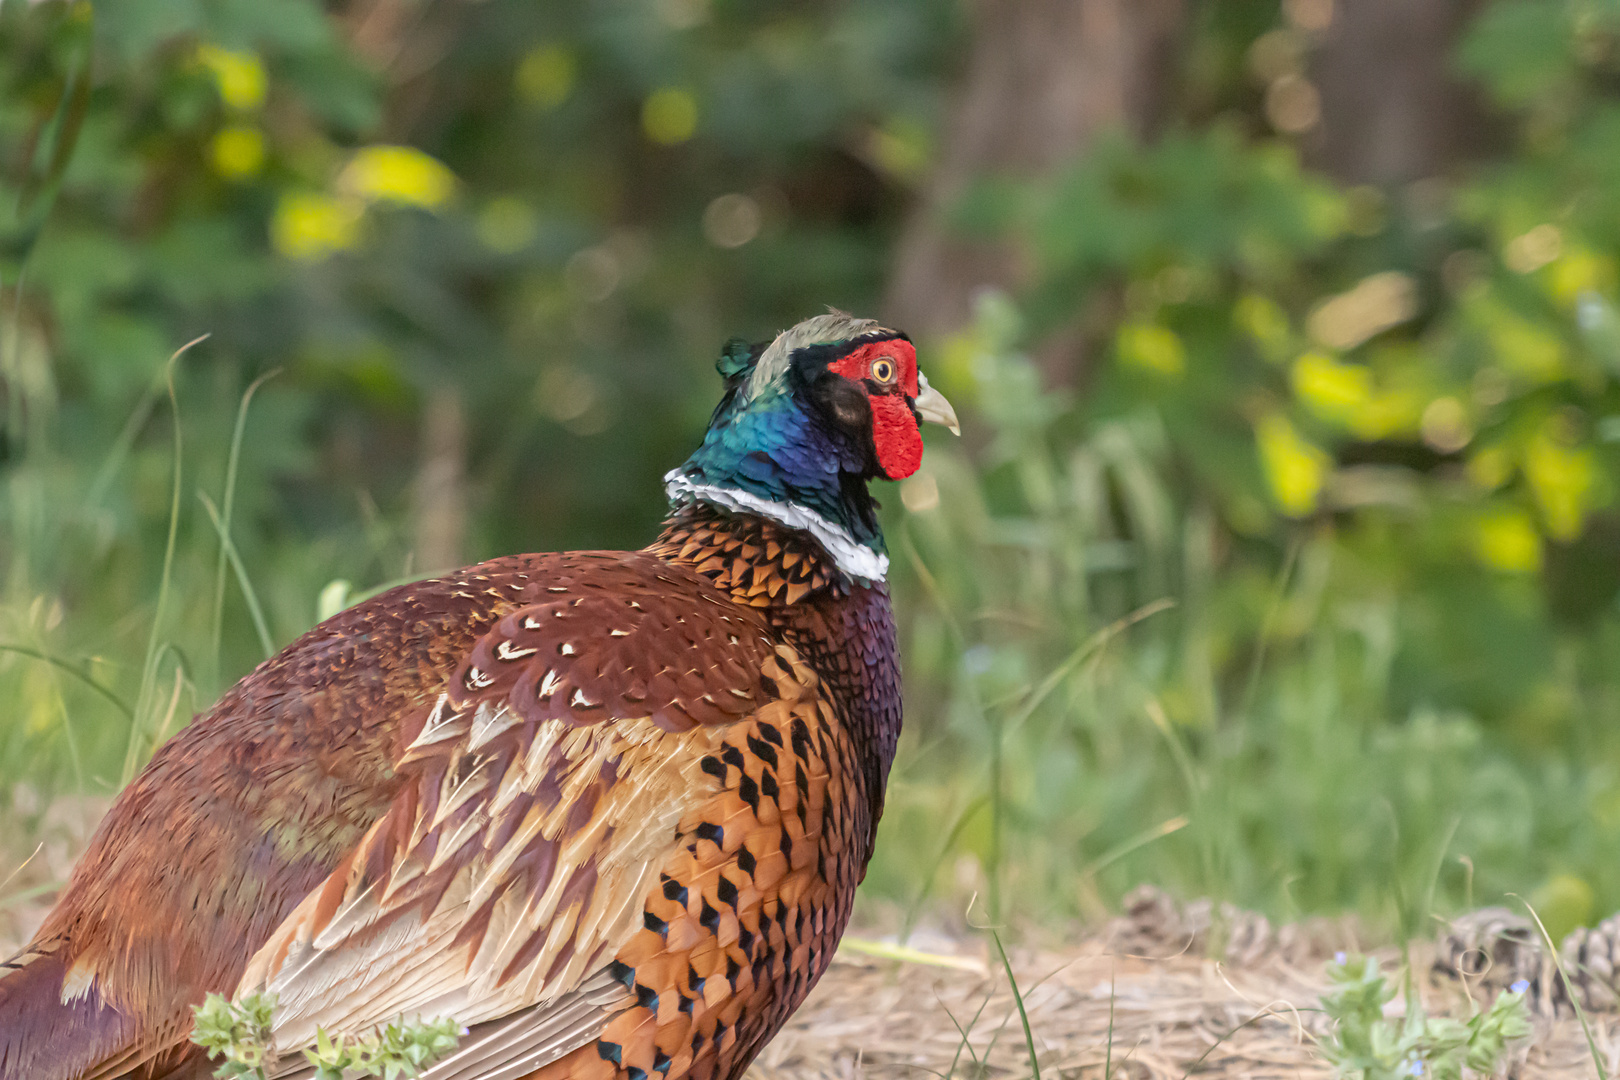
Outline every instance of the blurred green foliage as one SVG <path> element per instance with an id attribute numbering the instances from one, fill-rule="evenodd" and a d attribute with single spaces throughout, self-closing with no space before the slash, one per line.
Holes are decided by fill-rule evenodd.
<path id="1" fill-rule="evenodd" d="M 7 561 L 0 641 L 46 654 L 121 690 L 137 732 L 112 704 L 62 667 L 8 656 L 0 681 L 17 708 L 0 728 L 0 761 L 35 782 L 114 786 L 162 735 L 263 657 L 235 572 L 226 574 L 204 498 L 219 510 L 278 647 L 311 625 L 328 581 L 369 587 L 435 568 L 413 566 L 410 520 L 421 411 L 435 392 L 451 388 L 468 416 L 464 488 L 473 510 L 468 559 L 506 551 L 643 543 L 659 513 L 662 472 L 688 452 L 714 404 L 712 353 L 731 334 L 766 335 L 829 302 L 868 309 L 886 264 L 873 232 L 894 217 L 932 115 L 951 17 L 938 3 L 857 2 L 830 12 L 712 11 L 704 3 L 422 5 L 399 27 L 369 25 L 305 0 L 197 4 L 139 0 L 105 7 L 55 2 L 0 5 L 0 331 L 6 395 L 0 546 Z M 245 388 L 267 375 L 246 416 L 238 458 L 230 449 Z M 174 492 L 180 505 L 171 566 L 164 570 Z M 208 335 L 168 369 L 169 354 L 200 334 Z"/>
<path id="2" fill-rule="evenodd" d="M 1018 296 L 985 296 L 969 331 L 925 346 L 924 366 L 967 418 L 962 446 L 939 443 L 887 509 L 904 630 L 910 714 L 870 892 L 920 910 L 982 894 L 997 917 L 1096 916 L 1139 879 L 1295 914 L 1352 908 L 1420 932 L 1430 910 L 1541 890 L 1570 925 L 1620 906 L 1620 520 L 1613 504 L 1620 461 L 1620 8 L 1591 0 L 1495 1 L 1470 26 L 1456 61 L 1492 95 L 1509 133 L 1499 153 L 1461 176 L 1390 190 L 1346 188 L 1301 167 L 1295 145 L 1269 131 L 1246 57 L 1282 25 L 1275 2 L 1197 3 L 1165 133 L 1148 145 L 1105 137 L 1069 167 L 1028 181 L 986 178 L 954 212 L 963 231 L 1021 245 L 1032 277 Z M 0 560 L 1 782 L 54 792 L 111 790 L 187 716 L 350 594 L 418 573 L 410 524 L 427 403 L 450 391 L 467 412 L 468 559 L 510 551 L 645 543 L 661 510 L 660 475 L 690 450 L 715 400 L 714 350 L 732 334 L 763 337 L 826 304 L 875 311 L 900 221 L 933 161 L 969 27 L 952 0 L 872 0 L 782 5 L 723 0 L 446 4 L 322 7 L 311 0 L 0 4 Z M 1074 385 L 1049 388 L 1030 354 L 1057 335 L 1088 342 Z"/>
<path id="3" fill-rule="evenodd" d="M 1144 878 L 1293 915 L 1352 907 L 1424 933 L 1430 912 L 1522 890 L 1575 926 L 1620 904 L 1610 853 L 1620 844 L 1616 671 L 1620 669 L 1617 364 L 1615 180 L 1620 11 L 1604 4 L 1492 4 L 1466 34 L 1459 61 L 1498 102 L 1514 133 L 1505 153 L 1461 179 L 1422 181 L 1400 190 L 1344 189 L 1311 174 L 1236 101 L 1204 122 L 1191 114 L 1149 147 L 1107 140 L 1057 176 L 983 185 L 961 210 L 964 227 L 1020 236 L 1038 270 L 1020 300 L 986 299 L 974 331 L 946 344 L 935 380 L 952 397 L 974 402 L 989 439 L 973 456 L 936 446 L 924 476 L 907 483 L 905 532 L 925 570 L 908 649 L 912 715 L 944 715 L 947 731 L 922 731 L 891 800 L 894 832 L 923 833 L 929 820 L 955 822 L 952 845 L 891 850 L 878 887 L 914 897 L 951 884 L 1025 911 L 1101 913 L 1120 892 Z M 1024 347 L 1076 324 L 1097 343 L 1081 394 L 1046 393 Z M 1116 636 L 1107 629 L 1163 597 L 1177 605 Z M 939 785 L 940 774 L 981 776 L 977 785 Z"/>

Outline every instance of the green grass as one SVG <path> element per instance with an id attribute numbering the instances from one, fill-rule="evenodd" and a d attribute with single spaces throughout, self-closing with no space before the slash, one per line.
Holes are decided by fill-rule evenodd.
<path id="1" fill-rule="evenodd" d="M 1398 588 L 1389 535 L 1367 524 L 1303 524 L 1280 551 L 1226 533 L 1212 512 L 1181 491 L 1159 419 L 1149 414 L 1075 434 L 1018 421 L 1043 400 L 1034 389 L 986 423 L 995 445 L 971 458 L 955 446 L 931 445 L 926 468 L 938 505 L 889 514 L 909 706 L 907 727 L 865 896 L 899 906 L 907 929 L 926 913 L 961 912 L 976 893 L 996 926 L 1103 918 L 1138 881 L 1261 909 L 1277 919 L 1353 910 L 1394 934 L 1427 934 L 1431 914 L 1574 881 L 1578 902 L 1561 907 L 1555 934 L 1620 907 L 1620 769 L 1619 633 L 1571 636 L 1548 678 L 1550 699 L 1579 702 L 1583 721 L 1554 740 L 1524 742 L 1502 720 L 1413 694 L 1400 659 L 1423 642 L 1425 597 Z M 257 406 L 275 394 L 275 382 L 225 396 L 176 358 L 99 453 L 65 457 L 51 422 L 0 490 L 0 700 L 0 790 L 19 782 L 47 795 L 114 791 L 161 741 L 266 655 L 311 625 L 335 581 L 354 581 L 343 596 L 362 596 L 411 572 L 387 519 L 299 535 L 275 521 L 271 466 L 249 451 Z M 1029 386 L 1016 354 L 988 350 L 984 377 Z M 31 849 L 29 816 L 17 824 L 13 865 Z"/>
<path id="2" fill-rule="evenodd" d="M 1619 653 L 1612 624 L 1560 634 L 1556 666 L 1539 673 L 1540 720 L 1505 700 L 1470 708 L 1469 694 L 1441 691 L 1464 672 L 1417 665 L 1455 642 L 1435 642 L 1436 605 L 1459 601 L 1433 582 L 1472 573 L 1435 556 L 1430 579 L 1416 578 L 1412 563 L 1436 541 L 1422 525 L 1366 517 L 1298 525 L 1283 546 L 1234 535 L 1187 482 L 1152 411 L 1083 432 L 1027 420 L 1043 413 L 1025 361 L 1007 348 L 981 342 L 975 366 L 979 400 L 1005 397 L 976 456 L 933 442 L 924 465 L 938 500 L 892 518 L 906 662 L 908 722 L 868 890 L 903 902 L 910 926 L 921 907 L 958 911 L 978 891 L 995 921 L 1099 919 L 1138 881 L 1261 909 L 1276 919 L 1353 910 L 1396 937 L 1430 933 L 1431 915 L 1572 881 L 1579 900 L 1563 909 L 1558 933 L 1620 907 L 1620 881 L 1610 857 L 1620 845 Z M 1477 577 L 1473 633 L 1508 632 L 1529 600 L 1521 582 Z"/>
<path id="3" fill-rule="evenodd" d="M 1527 754 L 1464 710 L 1419 704 L 1401 710 L 1394 659 L 1409 628 L 1397 590 L 1367 590 L 1375 548 L 1350 529 L 1302 529 L 1265 576 L 1245 562 L 1225 571 L 1210 555 L 1217 531 L 1207 511 L 1179 506 L 1153 418 L 1088 434 L 1067 449 L 1043 432 L 979 467 L 952 449 L 932 447 L 927 468 L 941 495 L 936 508 L 891 515 L 908 690 L 908 725 L 867 894 L 900 904 L 909 928 L 925 911 L 959 911 L 976 891 L 996 924 L 1100 917 L 1137 881 L 1156 881 L 1178 893 L 1228 899 L 1282 918 L 1351 909 L 1402 933 L 1426 932 L 1428 914 L 1536 888 L 1560 874 L 1589 884 L 1588 919 L 1620 905 L 1620 882 L 1608 856 L 1620 843 L 1620 785 L 1605 761 L 1606 735 L 1587 730 L 1584 754 L 1571 745 Z M 227 410 L 190 409 L 184 358 L 165 371 L 166 408 L 145 400 L 102 457 L 39 500 L 49 470 L 66 468 L 45 452 L 16 469 L 0 523 L 9 557 L 0 621 L 0 695 L 15 705 L 0 724 L 0 784 L 24 781 L 49 793 L 114 789 L 195 709 L 314 621 L 323 588 L 336 579 L 358 581 L 360 596 L 409 569 L 341 536 L 278 542 L 240 523 L 242 498 L 262 507 L 263 473 L 244 481 L 240 463 L 255 385 Z M 1608 691 L 1571 666 L 1569 692 L 1610 710 Z M 118 503 L 110 541 L 103 507 Z"/>

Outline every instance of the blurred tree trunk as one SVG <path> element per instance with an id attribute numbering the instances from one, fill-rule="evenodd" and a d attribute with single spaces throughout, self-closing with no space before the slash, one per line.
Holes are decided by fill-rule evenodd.
<path id="1" fill-rule="evenodd" d="M 885 319 L 919 337 L 934 337 L 959 328 L 970 319 L 973 295 L 985 287 L 1013 289 L 1021 283 L 1020 257 L 1012 245 L 973 241 L 952 234 L 951 212 L 974 181 L 987 176 L 1028 176 L 1052 169 L 1078 155 L 1098 132 L 1121 128 L 1146 137 L 1162 118 L 1177 38 L 1183 21 L 1184 0 L 976 0 L 970 53 L 937 165 L 903 231 L 885 303 Z"/>
<path id="2" fill-rule="evenodd" d="M 422 417 L 422 459 L 416 481 L 413 512 L 415 565 L 418 571 L 439 571 L 458 567 L 464 564 L 467 525 L 466 469 L 466 429 L 463 403 L 457 388 L 443 385 L 432 390 Z"/>
<path id="3" fill-rule="evenodd" d="M 1321 124 L 1307 143 L 1307 161 L 1342 181 L 1389 187 L 1440 174 L 1489 148 L 1494 132 L 1476 91 L 1451 75 L 1458 37 L 1481 6 L 1480 0 L 1339 0 L 1327 8 L 1332 14 L 1311 60 L 1310 73 L 1321 96 Z"/>

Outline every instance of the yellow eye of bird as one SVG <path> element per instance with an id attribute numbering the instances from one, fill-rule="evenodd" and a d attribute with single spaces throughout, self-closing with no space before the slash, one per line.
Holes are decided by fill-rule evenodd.
<path id="1" fill-rule="evenodd" d="M 896 373 L 896 365 L 890 357 L 880 357 L 874 361 L 871 367 L 871 376 L 877 383 L 886 384 L 892 382 Z"/>

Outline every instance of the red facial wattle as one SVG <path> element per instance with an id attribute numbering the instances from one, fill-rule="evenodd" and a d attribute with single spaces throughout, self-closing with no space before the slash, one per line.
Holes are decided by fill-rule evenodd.
<path id="1" fill-rule="evenodd" d="M 900 480 L 912 475 L 922 463 L 923 441 L 909 401 L 920 392 L 914 347 L 907 341 L 896 339 L 866 344 L 829 365 L 830 370 L 866 387 L 873 418 L 873 440 L 880 468 L 889 480 Z"/>
<path id="2" fill-rule="evenodd" d="M 873 413 L 873 436 L 879 464 L 888 479 L 899 480 L 911 476 L 920 466 L 923 453 L 923 441 L 915 419 L 907 402 L 897 394 L 887 395 L 872 395 L 870 399 Z"/>

